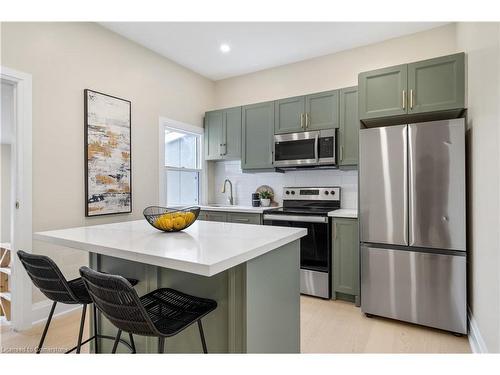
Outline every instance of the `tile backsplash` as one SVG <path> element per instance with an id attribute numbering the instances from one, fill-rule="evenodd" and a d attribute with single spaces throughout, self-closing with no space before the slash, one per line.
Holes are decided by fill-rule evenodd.
<path id="1" fill-rule="evenodd" d="M 335 169 L 328 169 L 324 170 L 314 169 L 310 170 L 290 171 L 283 173 L 267 172 L 269 173 L 242 173 L 240 161 L 236 161 L 215 162 L 211 170 L 213 174 L 209 188 L 214 190 L 209 194 L 215 201 L 209 203 L 227 203 L 226 199 L 228 195 L 221 193 L 222 185 L 225 179 L 229 178 L 233 184 L 233 194 L 236 205 L 251 205 L 251 195 L 260 185 L 268 185 L 274 190 L 275 196 L 274 200 L 280 203 L 282 202 L 282 193 L 283 187 L 288 186 L 308 187 L 311 186 L 341 186 L 341 204 L 342 208 L 357 209 L 357 184 L 358 174 L 357 170 L 343 171 Z"/>

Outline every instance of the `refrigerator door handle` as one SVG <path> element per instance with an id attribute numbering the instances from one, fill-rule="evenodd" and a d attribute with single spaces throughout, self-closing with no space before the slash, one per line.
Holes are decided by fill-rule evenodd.
<path id="1" fill-rule="evenodd" d="M 407 216 L 408 218 L 408 232 L 409 236 L 408 241 L 408 245 L 411 246 L 415 237 L 414 222 L 415 221 L 413 216 L 415 211 L 415 198 L 412 190 L 415 185 L 414 173 L 415 169 L 413 154 L 414 150 L 412 144 L 412 133 L 411 129 L 408 129 L 408 166 L 409 171 L 408 179 L 409 183 L 408 190 L 408 205 L 409 211 Z"/>
<path id="2" fill-rule="evenodd" d="M 409 154 L 408 149 L 409 143 L 408 139 L 409 135 L 408 126 L 403 129 L 403 140 L 404 138 L 403 153 L 406 160 L 403 167 L 403 197 L 404 201 L 403 208 L 403 216 L 404 228 L 403 239 L 405 244 L 409 246 L 409 240 L 408 236 L 409 228 L 409 214 L 408 210 L 409 200 L 408 172 L 408 164 Z"/>

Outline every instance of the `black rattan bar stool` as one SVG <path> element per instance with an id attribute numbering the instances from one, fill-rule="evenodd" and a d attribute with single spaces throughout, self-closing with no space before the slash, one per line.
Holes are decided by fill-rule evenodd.
<path id="1" fill-rule="evenodd" d="M 29 254 L 19 249 L 17 254 L 33 283 L 47 298 L 53 301 L 53 303 L 36 352 L 38 354 L 40 353 L 50 324 L 56 307 L 57 303 L 70 304 L 79 304 L 83 305 L 82 315 L 81 319 L 77 345 L 65 353 L 69 353 L 75 350 L 80 354 L 81 346 L 95 339 L 95 352 L 98 353 L 98 342 L 97 338 L 103 338 L 115 340 L 115 337 L 102 335 L 98 334 L 96 307 L 93 305 L 94 321 L 94 335 L 83 342 L 82 341 L 87 305 L 93 302 L 92 301 L 83 282 L 82 278 L 67 281 L 58 267 L 53 260 L 46 256 L 41 255 Z M 119 340 L 132 351 L 134 351 L 134 347 L 130 345 L 124 340 Z M 138 280 L 130 279 L 127 281 L 132 285 L 136 285 Z"/>
<path id="2" fill-rule="evenodd" d="M 217 307 L 216 301 L 192 296 L 167 288 L 158 289 L 139 298 L 135 290 L 127 280 L 120 276 L 101 273 L 86 267 L 80 267 L 80 274 L 94 303 L 107 319 L 119 329 L 112 352 L 116 353 L 116 347 L 123 331 L 128 333 L 132 344 L 133 342 L 133 334 L 158 337 L 158 353 L 164 353 L 166 338 L 177 334 L 192 324 L 197 322 L 199 330 L 203 352 L 207 354 L 207 347 L 203 331 L 201 319 Z"/>

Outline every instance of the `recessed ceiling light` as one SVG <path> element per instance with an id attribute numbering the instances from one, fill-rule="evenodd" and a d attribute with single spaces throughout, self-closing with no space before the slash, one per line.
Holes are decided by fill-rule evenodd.
<path id="1" fill-rule="evenodd" d="M 219 48 L 222 53 L 228 53 L 231 49 L 231 48 L 228 44 L 222 43 L 224 44 L 221 44 Z"/>

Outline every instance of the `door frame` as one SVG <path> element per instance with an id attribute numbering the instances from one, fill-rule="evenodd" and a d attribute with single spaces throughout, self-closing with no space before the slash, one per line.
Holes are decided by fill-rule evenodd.
<path id="1" fill-rule="evenodd" d="M 14 171 L 13 175 L 14 197 L 19 204 L 13 211 L 13 237 L 11 241 L 11 257 L 12 261 L 11 286 L 11 294 L 12 328 L 16 330 L 22 330 L 30 328 L 32 324 L 31 314 L 32 310 L 32 290 L 31 283 L 18 258 L 15 254 L 18 249 L 31 253 L 32 249 L 32 128 L 32 75 L 3 66 L 0 66 L 0 76 L 2 80 L 14 85 L 15 120 L 14 126 L 15 140 L 13 149 Z"/>

